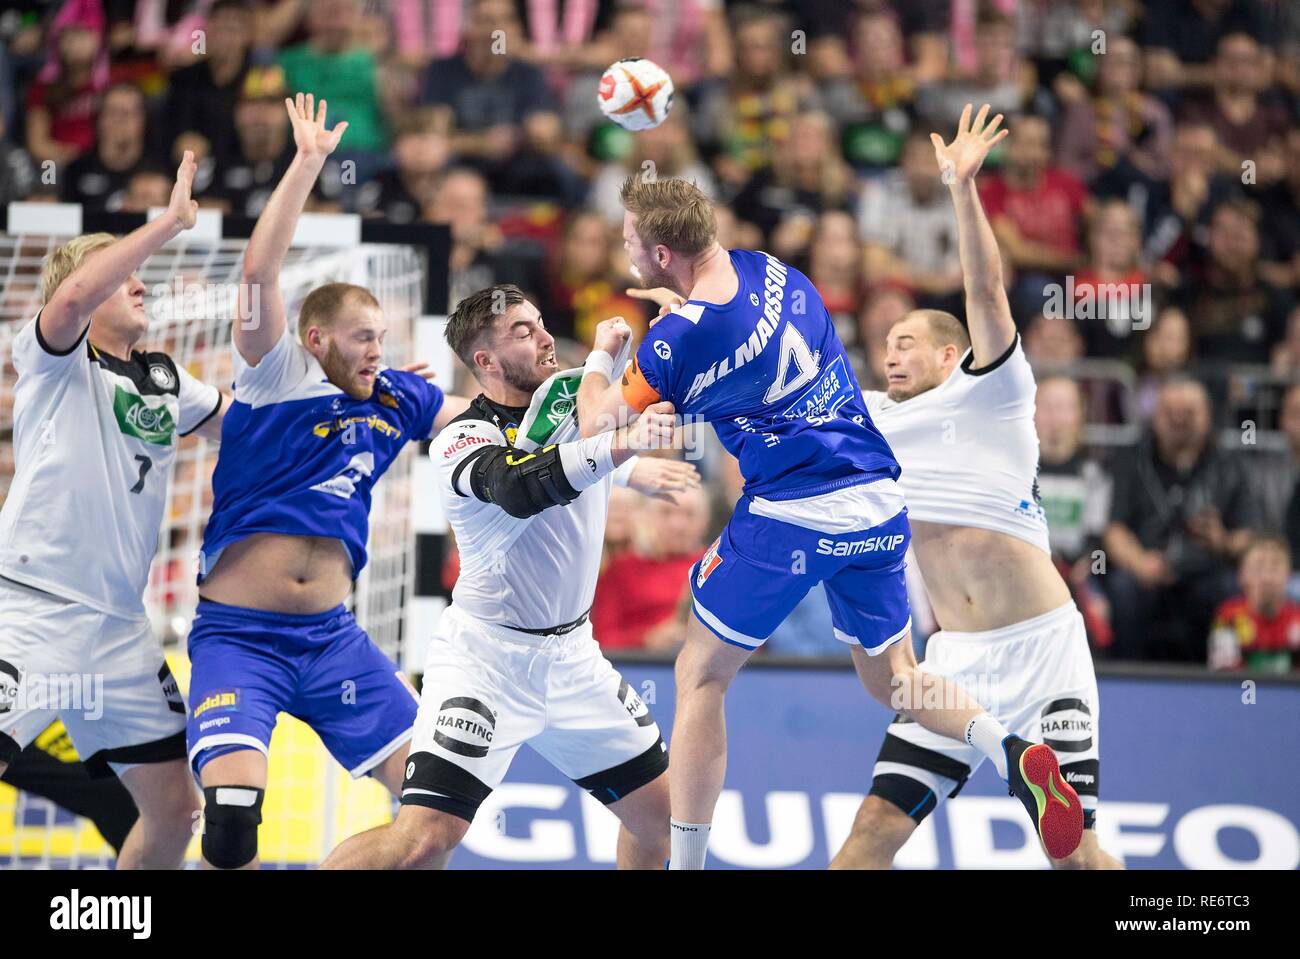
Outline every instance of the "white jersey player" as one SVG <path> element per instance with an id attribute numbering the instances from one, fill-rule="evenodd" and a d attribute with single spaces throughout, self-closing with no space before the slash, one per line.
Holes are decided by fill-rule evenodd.
<path id="1" fill-rule="evenodd" d="M 596 585 L 611 487 L 615 482 L 655 494 L 700 493 L 692 465 L 634 456 L 632 451 L 669 445 L 673 419 L 653 409 L 630 429 L 581 440 L 573 401 L 582 371 L 557 372 L 554 345 L 537 310 L 515 286 L 484 289 L 461 302 L 448 321 L 447 340 L 483 386 L 484 392 L 434 440 L 430 450 L 462 560 L 460 577 L 428 651 L 420 706 L 401 795 L 402 806 L 394 822 L 348 840 L 324 863 L 328 867 L 425 867 L 442 865 L 525 742 L 617 815 L 623 824 L 617 851 L 620 868 L 662 868 L 668 854 L 667 750 L 645 703 L 601 654 L 588 619 Z"/>
<path id="2" fill-rule="evenodd" d="M 178 437 L 194 432 L 218 439 L 224 412 L 224 395 L 197 380 L 165 354 L 134 349 L 148 331 L 143 284 L 134 272 L 149 256 L 196 221 L 197 206 L 189 196 L 196 166 L 186 151 L 166 213 L 119 240 L 105 233 L 77 237 L 52 253 L 41 277 L 44 306 L 13 340 L 12 361 L 18 374 L 14 402 L 15 477 L 0 514 L 0 773 L 58 714 L 92 775 L 119 775 L 141 812 L 118 857 L 118 867 L 176 868 L 189 841 L 198 800 L 185 760 L 185 704 L 144 612 L 143 595 L 158 539 Z"/>
<path id="3" fill-rule="evenodd" d="M 898 458 L 913 531 L 913 547 L 940 628 L 929 640 L 923 670 L 967 685 L 1012 734 L 1050 746 L 1058 756 L 1062 776 L 1078 795 L 1069 805 L 1051 787 L 1021 801 L 1038 806 L 1046 849 L 1054 832 L 1072 830 L 1081 804 L 1085 831 L 1074 853 L 1052 861 L 1055 866 L 1105 868 L 1119 865 L 1099 848 L 1092 828 L 1098 793 L 1098 701 L 1096 681 L 1083 621 L 1051 559 L 1046 520 L 1037 500 L 1038 441 L 1034 426 L 1035 384 L 1007 303 L 997 242 L 983 211 L 974 180 L 986 154 L 1008 131 L 998 132 L 1001 115 L 986 124 L 987 106 L 972 120 L 968 105 L 953 143 L 931 136 L 956 208 L 970 334 L 951 313 L 917 310 L 893 325 L 887 340 L 888 393 L 866 393 L 868 409 Z M 872 788 L 833 867 L 886 868 L 915 828 L 943 799 L 956 794 L 985 757 L 967 744 L 939 736 L 900 715 L 888 730 L 875 767 Z"/>

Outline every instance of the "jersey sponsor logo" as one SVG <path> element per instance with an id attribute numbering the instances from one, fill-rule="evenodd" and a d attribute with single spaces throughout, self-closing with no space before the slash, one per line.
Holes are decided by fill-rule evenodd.
<path id="1" fill-rule="evenodd" d="M 149 376 L 151 381 L 159 388 L 165 391 L 171 391 L 177 386 L 177 378 L 165 364 L 152 364 L 149 369 Z"/>
<path id="2" fill-rule="evenodd" d="M 434 740 L 440 746 L 449 751 L 468 758 L 481 758 L 486 756 L 495 733 L 496 715 L 483 703 L 477 699 L 469 697 L 451 697 L 443 702 L 434 721 Z"/>
<path id="3" fill-rule="evenodd" d="M 170 711 L 183 715 L 185 714 L 186 708 L 177 682 L 172 673 L 169 665 L 165 661 L 158 673 L 158 678 Z"/>
<path id="4" fill-rule="evenodd" d="M 16 703 L 23 673 L 22 669 L 4 660 L 0 660 L 0 715 L 10 712 Z"/>
<path id="5" fill-rule="evenodd" d="M 1042 506 L 1038 503 L 1025 499 L 1021 499 L 1014 511 L 1017 514 L 1042 523 L 1046 525 L 1046 515 Z"/>
<path id="6" fill-rule="evenodd" d="M 545 445 L 559 427 L 571 417 L 576 408 L 577 390 L 581 381 L 581 376 L 563 377 L 557 376 L 552 381 L 538 408 L 537 416 L 527 426 L 525 436 L 532 442 L 540 446 Z"/>
<path id="7" fill-rule="evenodd" d="M 836 541 L 824 538 L 818 540 L 817 554 L 837 557 L 852 556 L 872 552 L 890 552 L 896 550 L 906 540 L 904 534 L 874 536 L 859 540 Z"/>
<path id="8" fill-rule="evenodd" d="M 665 341 L 661 339 L 654 342 L 653 347 L 656 354 L 665 361 L 670 361 L 672 357 L 671 346 Z"/>
<path id="9" fill-rule="evenodd" d="M 696 579 L 696 588 L 702 588 L 709 577 L 723 562 L 719 552 L 720 542 L 720 537 L 714 541 L 700 561 L 698 573 Z"/>
<path id="10" fill-rule="evenodd" d="M 636 726 L 643 727 L 653 725 L 654 721 L 645 702 L 625 679 L 621 679 L 620 686 L 618 692 L 618 698 L 632 719 L 636 722 Z"/>
<path id="11" fill-rule="evenodd" d="M 113 408 L 121 433 L 157 445 L 171 445 L 176 427 L 175 419 L 166 405 L 151 406 L 142 396 L 125 390 L 120 386 L 115 386 Z"/>
<path id="12" fill-rule="evenodd" d="M 732 354 L 713 364 L 704 372 L 696 375 L 683 401 L 684 406 L 720 380 L 753 360 L 763 352 L 781 322 L 784 291 L 788 275 L 786 266 L 770 256 L 767 261 L 763 298 L 764 306 L 754 330 L 744 342 L 737 346 Z"/>
<path id="13" fill-rule="evenodd" d="M 1078 698 L 1064 698 L 1052 702 L 1043 708 L 1040 717 L 1040 729 L 1043 742 L 1058 753 L 1077 753 L 1091 750 L 1093 742 L 1093 723 L 1090 709 L 1086 701 Z"/>
<path id="14" fill-rule="evenodd" d="M 205 713 L 215 709 L 225 709 L 238 710 L 239 690 L 216 691 L 205 696 L 202 701 L 195 706 L 191 717 L 196 719 Z"/>
<path id="15" fill-rule="evenodd" d="M 840 407 L 854 397 L 854 391 L 845 366 L 845 359 L 841 354 L 827 367 L 820 379 L 781 414 L 788 419 L 805 419 L 812 425 L 820 425 L 835 417 Z M 814 363 L 820 356 L 814 355 Z"/>
<path id="16" fill-rule="evenodd" d="M 401 439 L 401 431 L 382 417 L 375 414 L 371 414 L 366 416 L 340 417 L 314 425 L 312 431 L 315 436 L 322 438 L 327 438 L 336 433 L 342 432 L 353 426 L 363 426 L 373 431 L 378 432 L 393 440 Z"/>
<path id="17" fill-rule="evenodd" d="M 445 460 L 464 450 L 477 445 L 488 444 L 492 442 L 491 438 L 483 436 L 462 434 L 458 436 L 456 440 L 444 449 L 443 456 Z"/>

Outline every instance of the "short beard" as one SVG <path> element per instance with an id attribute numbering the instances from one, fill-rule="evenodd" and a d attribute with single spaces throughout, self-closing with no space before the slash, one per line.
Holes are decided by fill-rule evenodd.
<path id="1" fill-rule="evenodd" d="M 335 345 L 331 342 L 326 345 L 325 355 L 319 361 L 322 369 L 331 383 L 356 400 L 368 400 L 373 393 L 373 386 L 363 387 L 356 384 L 356 379 L 349 370 L 349 365 Z"/>
<path id="2" fill-rule="evenodd" d="M 516 365 L 502 358 L 501 363 L 501 374 L 504 382 L 513 388 L 530 395 L 536 391 L 547 378 L 538 371 L 536 363 L 529 365 Z"/>
<path id="3" fill-rule="evenodd" d="M 666 288 L 680 296 L 683 300 L 687 299 L 688 291 L 684 291 L 678 288 L 675 278 L 669 273 L 659 268 L 657 264 L 652 264 L 646 269 L 641 271 L 641 281 L 644 288 L 651 289 L 661 287 Z"/>

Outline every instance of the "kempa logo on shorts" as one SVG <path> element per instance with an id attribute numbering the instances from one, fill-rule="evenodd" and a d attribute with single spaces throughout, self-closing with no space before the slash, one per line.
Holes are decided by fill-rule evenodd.
<path id="1" fill-rule="evenodd" d="M 13 666 L 0 660 L 0 714 L 14 709 L 25 711 L 53 710 L 79 713 L 84 720 L 99 720 L 103 715 L 103 691 L 104 683 L 102 674 L 19 672 L 19 677 L 9 689 Z"/>
<path id="2" fill-rule="evenodd" d="M 470 758 L 481 758 L 487 755 L 495 730 L 495 716 L 481 701 L 468 697 L 452 697 L 443 702 L 434 723 L 435 728 L 434 739 L 438 745 L 456 754 Z"/>
<path id="3" fill-rule="evenodd" d="M 623 678 L 618 691 L 618 698 L 637 725 L 642 727 L 652 725 L 654 721 L 649 711 L 648 707 L 635 690 L 631 688 L 627 681 Z"/>
<path id="4" fill-rule="evenodd" d="M 891 535 L 880 535 L 858 540 L 836 542 L 830 539 L 819 539 L 816 552 L 820 555 L 843 557 L 878 551 L 890 552 L 901 546 L 905 539 L 905 534 L 895 534 Z"/>
<path id="5" fill-rule="evenodd" d="M 1071 753 L 1086 752 L 1092 748 L 1093 723 L 1089 706 L 1085 701 L 1077 698 L 1064 698 L 1049 703 L 1041 712 L 1040 726 L 1044 743 L 1059 753 Z"/>
<path id="6" fill-rule="evenodd" d="M 115 386 L 114 411 L 121 432 L 152 444 L 171 446 L 176 427 L 175 420 L 166 405 L 151 406 L 143 397 Z"/>
<path id="7" fill-rule="evenodd" d="M 134 939 L 149 939 L 151 934 L 151 896 L 81 896 L 78 889 L 73 888 L 69 896 L 56 896 L 51 901 L 50 929 L 62 931 L 130 931 Z"/>

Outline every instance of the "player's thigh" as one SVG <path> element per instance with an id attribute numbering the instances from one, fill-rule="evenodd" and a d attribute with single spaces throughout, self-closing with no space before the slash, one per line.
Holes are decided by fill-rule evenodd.
<path id="1" fill-rule="evenodd" d="M 690 570 L 689 579 L 695 616 L 718 640 L 749 652 L 759 648 L 809 591 L 823 573 L 816 552 L 816 532 L 749 513 L 747 500 L 742 499 L 721 535 Z"/>
<path id="2" fill-rule="evenodd" d="M 59 710 L 72 742 L 92 776 L 123 775 L 129 769 L 154 765 L 170 765 L 185 759 L 186 704 L 147 619 L 127 620 L 103 615 L 91 655 L 85 665 L 87 679 L 91 679 L 83 707 Z"/>
<path id="3" fill-rule="evenodd" d="M 260 753 L 264 761 L 279 712 L 286 710 L 291 702 L 297 676 L 294 659 L 275 630 L 254 618 L 242 619 L 237 614 L 219 615 L 203 612 L 195 621 L 187 644 L 191 663 L 189 710 L 186 733 L 189 759 L 196 773 L 202 777 L 208 764 L 225 755 L 236 755 L 250 749 Z"/>
<path id="4" fill-rule="evenodd" d="M 511 648 L 476 627 L 467 617 L 447 612 L 427 650 L 422 693 L 408 753 L 400 799 L 404 805 L 416 805 L 450 814 L 470 823 L 482 803 L 501 782 L 521 744 L 540 734 L 545 726 L 545 703 L 527 682 L 529 650 Z"/>
<path id="5" fill-rule="evenodd" d="M 81 672 L 80 662 L 89 654 L 96 625 L 91 610 L 58 600 L 45 594 L 0 580 L 0 761 L 7 765 L 16 760 L 20 752 L 57 718 L 57 703 L 50 699 L 53 678 Z"/>
<path id="6" fill-rule="evenodd" d="M 587 629 L 582 635 L 569 638 L 552 662 L 547 675 L 545 729 L 529 743 L 543 757 L 601 803 L 610 806 L 638 794 L 647 785 L 662 777 L 669 765 L 665 743 L 646 703 L 634 688 L 603 655 Z M 650 791 L 626 808 L 631 815 L 654 803 L 656 794 Z"/>
<path id="7" fill-rule="evenodd" d="M 420 703 L 414 688 L 394 662 L 385 655 L 350 616 L 341 616 L 326 647 L 300 672 L 296 693 L 288 711 L 308 724 L 319 736 L 332 756 L 355 777 L 369 773 L 394 754 L 405 751 Z"/>

